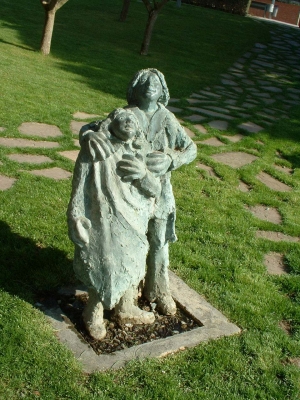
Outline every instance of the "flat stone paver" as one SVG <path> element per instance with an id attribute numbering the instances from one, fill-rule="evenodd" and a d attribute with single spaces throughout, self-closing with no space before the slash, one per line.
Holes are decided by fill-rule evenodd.
<path id="1" fill-rule="evenodd" d="M 0 190 L 2 191 L 10 189 L 14 183 L 15 183 L 16 179 L 12 178 L 2 175 L 0 175 Z"/>
<path id="2" fill-rule="evenodd" d="M 58 127 L 54 125 L 45 124 L 43 123 L 30 122 L 26 122 L 21 124 L 18 128 L 19 132 L 24 135 L 34 136 L 43 137 L 41 138 L 53 137 L 57 137 L 62 136 L 62 133 Z"/>
<path id="3" fill-rule="evenodd" d="M 243 152 L 225 152 L 227 153 L 223 153 L 212 155 L 211 157 L 215 160 L 222 163 L 232 167 L 235 168 L 239 168 L 245 165 L 249 164 L 257 159 L 257 157 L 253 155 Z"/>
<path id="4" fill-rule="evenodd" d="M 99 115 L 97 114 L 91 114 L 83 112 L 77 111 L 79 112 L 74 113 L 73 116 L 74 118 L 79 119 L 90 119 L 95 118 L 99 119 Z"/>
<path id="5" fill-rule="evenodd" d="M 81 147 L 78 139 L 74 139 L 73 142 L 75 146 L 80 148 Z"/>
<path id="6" fill-rule="evenodd" d="M 169 103 L 176 103 L 180 101 L 180 99 L 176 98 L 170 98 L 169 101 Z"/>
<path id="7" fill-rule="evenodd" d="M 46 169 L 27 171 L 27 172 L 33 175 L 46 177 L 49 178 L 56 180 L 67 179 L 71 177 L 72 175 L 72 173 L 70 172 L 57 167 L 52 168 Z"/>
<path id="8" fill-rule="evenodd" d="M 276 208 L 270 207 L 263 205 L 255 205 L 257 206 L 252 206 L 246 207 L 253 215 L 259 219 L 270 222 L 276 224 L 281 224 L 282 220 L 280 213 L 278 212 Z"/>
<path id="9" fill-rule="evenodd" d="M 183 109 L 181 108 L 179 108 L 171 106 L 167 106 L 166 108 L 173 113 L 179 113 L 183 111 Z"/>
<path id="10" fill-rule="evenodd" d="M 195 127 L 193 128 L 196 128 L 199 132 L 203 134 L 207 134 L 207 130 L 206 129 L 203 125 L 197 124 L 193 126 Z"/>
<path id="11" fill-rule="evenodd" d="M 235 118 L 234 117 L 213 111 L 202 108 L 196 107 L 186 107 L 189 109 L 193 111 L 195 111 L 206 115 L 223 119 L 231 120 Z"/>
<path id="12" fill-rule="evenodd" d="M 240 181 L 239 180 L 238 190 L 242 191 L 240 192 L 248 193 L 250 190 L 250 186 L 245 183 L 246 182 Z"/>
<path id="13" fill-rule="evenodd" d="M 87 122 L 75 121 L 71 121 L 70 126 L 70 128 L 73 134 L 79 134 L 80 129 L 85 125 L 87 124 Z"/>
<path id="14" fill-rule="evenodd" d="M 281 233 L 282 232 L 266 231 L 261 231 L 261 230 L 256 232 L 256 237 L 259 238 L 265 239 L 276 242 L 284 241 L 291 242 L 300 242 L 300 238 L 299 237 L 295 237 Z"/>
<path id="15" fill-rule="evenodd" d="M 220 130 L 226 130 L 228 127 L 228 122 L 226 121 L 219 120 L 215 120 L 208 123 L 208 125 L 212 128 Z"/>
<path id="16" fill-rule="evenodd" d="M 188 120 L 192 122 L 199 122 L 207 118 L 204 117 L 196 114 L 191 115 L 183 118 L 187 120 Z"/>
<path id="17" fill-rule="evenodd" d="M 269 274 L 274 275 L 278 275 L 287 274 L 287 271 L 284 264 L 284 258 L 283 254 L 275 252 L 270 252 L 264 256 L 264 264 L 266 267 Z"/>
<path id="18" fill-rule="evenodd" d="M 75 162 L 78 156 L 79 152 L 79 150 L 69 150 L 71 151 L 67 151 L 59 152 L 60 155 L 69 159 Z"/>
<path id="19" fill-rule="evenodd" d="M 60 144 L 56 142 L 44 141 L 35 141 L 27 139 L 11 138 L 0 138 L 0 146 L 9 147 L 14 148 L 12 147 L 23 148 L 21 147 L 27 148 L 25 147 L 32 148 L 56 148 L 60 146 Z"/>
<path id="20" fill-rule="evenodd" d="M 264 128 L 250 121 L 243 123 L 239 125 L 238 124 L 238 128 L 245 130 L 252 133 L 256 133 L 264 129 Z"/>
<path id="21" fill-rule="evenodd" d="M 283 192 L 287 191 L 291 191 L 292 189 L 291 187 L 276 179 L 270 175 L 262 171 L 256 177 L 257 179 L 271 189 L 277 191 Z"/>
<path id="22" fill-rule="evenodd" d="M 214 171 L 212 167 L 206 165 L 201 163 L 197 163 L 196 167 L 203 170 L 207 172 L 209 176 L 215 177 L 219 179 L 219 178 Z"/>
<path id="23" fill-rule="evenodd" d="M 193 131 L 186 127 L 184 127 L 184 129 L 187 135 L 191 138 L 195 137 L 195 133 Z"/>
<path id="24" fill-rule="evenodd" d="M 218 139 L 214 137 L 213 137 L 211 138 L 210 138 L 200 142 L 199 143 L 206 145 L 217 147 L 226 145 Z"/>
<path id="25" fill-rule="evenodd" d="M 21 154 L 11 154 L 7 156 L 10 160 L 21 163 L 25 163 L 40 164 L 47 162 L 52 162 L 54 161 L 50 158 L 46 156 L 41 155 Z"/>
<path id="26" fill-rule="evenodd" d="M 291 174 L 293 173 L 293 169 L 290 168 L 277 165 L 274 165 L 274 168 L 281 172 L 285 173 L 286 174 Z"/>
<path id="27" fill-rule="evenodd" d="M 244 138 L 244 136 L 240 134 L 236 134 L 231 136 L 229 135 L 221 135 L 230 141 L 234 143 L 236 143 L 240 141 Z"/>

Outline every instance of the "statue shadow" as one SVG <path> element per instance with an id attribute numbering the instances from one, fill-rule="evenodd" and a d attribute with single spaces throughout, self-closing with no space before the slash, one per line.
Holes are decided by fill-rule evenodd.
<path id="1" fill-rule="evenodd" d="M 0 287 L 9 293 L 17 296 L 27 301 L 32 302 L 38 292 L 45 291 L 52 291 L 63 285 L 75 282 L 72 266 L 72 261 L 68 259 L 66 253 L 58 249 L 49 247 L 43 248 L 38 246 L 29 238 L 23 237 L 12 231 L 6 222 L 0 220 L 0 243 L 1 247 L 0 258 L 1 269 L 0 270 Z"/>

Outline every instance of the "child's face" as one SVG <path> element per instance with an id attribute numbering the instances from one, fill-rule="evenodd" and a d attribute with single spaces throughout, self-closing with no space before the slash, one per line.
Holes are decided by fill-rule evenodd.
<path id="1" fill-rule="evenodd" d="M 135 118 L 132 114 L 126 112 L 122 112 L 111 122 L 111 126 L 113 134 L 118 138 L 123 141 L 127 141 L 133 137 L 136 133 L 137 129 L 137 126 Z"/>

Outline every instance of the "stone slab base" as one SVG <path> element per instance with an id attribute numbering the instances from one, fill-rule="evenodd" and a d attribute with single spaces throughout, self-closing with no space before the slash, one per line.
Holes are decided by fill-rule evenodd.
<path id="1" fill-rule="evenodd" d="M 57 334 L 59 340 L 67 346 L 82 365 L 85 372 L 90 373 L 96 371 L 102 371 L 110 369 L 118 369 L 124 367 L 126 363 L 132 360 L 166 356 L 185 349 L 193 347 L 202 342 L 240 333 L 240 328 L 229 322 L 225 316 L 213 307 L 196 292 L 187 286 L 183 281 L 170 271 L 170 282 L 173 297 L 179 307 L 186 311 L 192 318 L 203 326 L 187 332 L 135 346 L 110 354 L 97 355 L 76 330 L 71 322 L 63 313 L 59 307 L 46 310 L 45 312 Z"/>

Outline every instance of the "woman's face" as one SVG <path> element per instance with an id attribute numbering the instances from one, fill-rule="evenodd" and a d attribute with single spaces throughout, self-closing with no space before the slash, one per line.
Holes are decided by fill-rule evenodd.
<path id="1" fill-rule="evenodd" d="M 137 100 L 145 100 L 156 101 L 161 97 L 162 93 L 162 86 L 159 79 L 156 74 L 152 73 L 149 73 L 142 76 L 136 88 L 136 96 Z"/>

